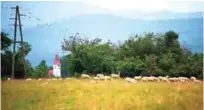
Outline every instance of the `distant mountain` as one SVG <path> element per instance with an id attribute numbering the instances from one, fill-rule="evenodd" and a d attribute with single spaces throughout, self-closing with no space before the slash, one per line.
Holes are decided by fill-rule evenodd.
<path id="1" fill-rule="evenodd" d="M 185 42 L 190 49 L 194 52 L 202 52 L 202 48 L 203 42 L 202 43 L 203 29 L 203 17 L 198 14 L 194 14 L 199 16 L 188 17 L 184 19 L 156 20 L 150 20 L 132 19 L 124 17 L 120 17 L 116 15 L 106 14 L 94 14 L 90 15 L 85 15 L 75 16 L 70 18 L 66 20 L 60 21 L 55 22 L 49 26 L 47 25 L 38 26 L 31 28 L 27 28 L 23 29 L 24 37 L 25 41 L 28 41 L 32 46 L 32 51 L 27 58 L 31 61 L 33 65 L 37 65 L 41 60 L 45 59 L 50 66 L 53 62 L 55 52 L 61 50 L 61 42 L 63 38 L 67 38 L 71 35 L 73 35 L 78 32 L 80 35 L 89 37 L 90 38 L 98 37 L 103 39 L 105 42 L 109 39 L 114 42 L 117 42 L 118 40 L 123 41 L 127 39 L 133 34 L 141 34 L 144 32 L 157 32 L 155 33 L 165 32 L 169 30 L 173 30 L 179 33 L 179 40 L 181 43 Z M 1 29 L 4 31 L 10 33 L 11 36 L 13 36 L 13 29 Z"/>

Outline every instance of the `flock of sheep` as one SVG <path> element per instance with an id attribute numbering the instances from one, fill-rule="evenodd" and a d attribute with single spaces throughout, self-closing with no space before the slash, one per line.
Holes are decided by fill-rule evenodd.
<path id="1" fill-rule="evenodd" d="M 144 76 L 145 77 L 140 76 L 136 76 L 133 78 L 127 77 L 126 76 L 125 81 L 131 83 L 136 83 L 137 81 L 148 82 L 168 82 L 166 83 L 171 82 L 193 82 L 200 83 L 203 82 L 199 80 L 194 77 L 189 78 L 185 77 L 168 77 L 170 76 L 162 77 L 163 76 L 156 77 L 152 76 L 148 77 Z M 94 77 L 90 77 L 90 76 L 86 74 L 82 74 L 81 77 L 83 79 L 91 79 L 91 82 L 96 82 L 100 80 L 106 80 L 104 81 L 115 79 L 120 79 L 120 76 L 117 74 L 111 74 L 111 76 L 106 76 L 102 74 L 98 74 Z"/>
<path id="2" fill-rule="evenodd" d="M 165 77 L 161 76 L 157 77 L 151 76 L 148 77 L 144 76 L 135 76 L 134 78 L 126 77 L 124 80 L 127 82 L 132 83 L 136 83 L 137 81 L 146 82 L 167 82 L 165 83 L 172 82 L 190 82 L 201 83 L 203 82 L 199 80 L 194 77 L 189 78 L 185 77 L 171 77 L 167 76 Z M 81 78 L 84 79 L 90 79 L 90 82 L 95 83 L 96 83 L 101 80 L 101 81 L 105 81 L 115 79 L 120 79 L 120 76 L 117 74 L 111 74 L 110 76 L 106 76 L 102 74 L 98 74 L 94 77 L 92 77 L 87 74 L 81 74 Z M 62 78 L 52 78 L 50 79 L 46 79 L 49 80 L 62 80 Z M 32 80 L 31 78 L 27 78 L 26 81 L 28 81 Z M 38 80 L 42 80 L 40 77 Z M 8 80 L 11 80 L 9 77 Z M 71 79 L 69 78 L 64 78 L 67 79 Z"/>
<path id="3" fill-rule="evenodd" d="M 110 80 L 114 78 L 115 79 L 120 79 L 120 76 L 116 74 L 111 74 L 111 76 L 106 76 L 102 74 L 98 74 L 94 77 L 90 77 L 89 75 L 85 74 L 81 74 L 81 78 L 84 79 L 92 79 L 91 82 L 96 82 L 100 80 L 106 80 L 104 81 Z"/>

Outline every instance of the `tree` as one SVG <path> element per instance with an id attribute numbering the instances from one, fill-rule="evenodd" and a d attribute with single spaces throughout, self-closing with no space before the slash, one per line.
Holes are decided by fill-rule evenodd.
<path id="1" fill-rule="evenodd" d="M 38 78 L 43 77 L 47 77 L 48 76 L 48 72 L 49 70 L 45 60 L 42 60 L 39 64 L 39 65 L 35 67 L 35 71 L 32 76 Z"/>
<path id="2" fill-rule="evenodd" d="M 68 59 L 68 55 L 66 56 L 62 56 L 64 57 L 60 58 L 61 66 L 61 76 L 64 77 L 68 76 L 69 74 L 68 75 L 69 71 L 69 68 L 68 70 L 69 64 Z"/>
<path id="3" fill-rule="evenodd" d="M 94 75 L 98 73 L 110 74 L 111 73 L 121 73 L 121 76 L 128 76 L 132 77 L 136 75 L 151 76 L 149 75 L 158 76 L 167 76 L 165 75 L 174 76 L 184 76 L 188 77 L 193 76 L 200 78 L 202 78 L 202 54 L 195 54 L 191 52 L 187 49 L 181 46 L 178 40 L 179 36 L 176 32 L 172 31 L 167 32 L 162 34 L 146 33 L 142 35 L 136 35 L 130 37 L 122 43 L 114 44 L 109 41 L 101 44 L 101 39 L 97 38 L 90 40 L 86 38 L 81 38 L 78 33 L 74 36 L 70 36 L 69 40 L 64 39 L 62 46 L 63 51 L 71 51 L 71 53 L 68 57 L 68 67 L 69 71 L 74 74 L 76 72 L 78 76 L 82 73 L 92 74 Z"/>
<path id="4" fill-rule="evenodd" d="M 9 50 L 10 45 L 11 47 L 12 41 L 11 39 L 10 39 L 8 34 L 4 32 L 1 32 L 1 50 L 4 50 L 0 52 L 3 52 L 7 50 Z"/>
<path id="5" fill-rule="evenodd" d="M 9 34 L 5 33 L 6 32 L 1 32 L 1 47 L 2 51 L 1 52 L 1 56 L 2 60 L 1 61 L 2 63 L 1 67 L 2 65 L 1 69 L 1 73 L 2 77 L 6 77 L 5 76 L 9 77 L 11 76 L 12 60 L 12 56 L 13 54 L 11 48 L 11 44 L 13 43 L 11 39 L 9 38 Z M 23 78 L 25 74 L 24 75 L 23 63 L 21 51 L 20 46 L 18 46 L 18 48 L 16 52 L 15 59 L 15 77 L 18 78 Z M 31 50 L 31 45 L 26 42 L 23 44 L 25 44 L 24 48 L 25 56 L 28 55 Z M 27 65 L 29 65 L 28 62 L 26 62 L 26 64 Z M 27 71 L 29 71 L 29 67 L 28 66 Z"/>

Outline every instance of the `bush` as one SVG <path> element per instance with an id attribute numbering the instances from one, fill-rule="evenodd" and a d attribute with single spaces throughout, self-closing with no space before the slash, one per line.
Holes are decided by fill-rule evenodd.
<path id="1" fill-rule="evenodd" d="M 75 72 L 74 75 L 74 77 L 79 78 L 81 74 L 77 72 Z"/>

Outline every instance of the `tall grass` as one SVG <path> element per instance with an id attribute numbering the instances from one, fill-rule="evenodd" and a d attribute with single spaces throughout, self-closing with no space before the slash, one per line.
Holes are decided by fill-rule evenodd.
<path id="1" fill-rule="evenodd" d="M 29 81 L 20 80 L 2 81 L 2 110 L 202 110 L 203 98 L 202 90 L 203 90 L 202 84 L 188 83 L 144 83 L 140 82 L 133 84 L 127 83 L 123 80 L 114 80 L 105 82 L 101 81 L 97 83 L 92 83 L 88 80 L 70 79 L 72 80 L 61 80 L 49 81 L 45 80 L 39 81 L 35 80 Z"/>

